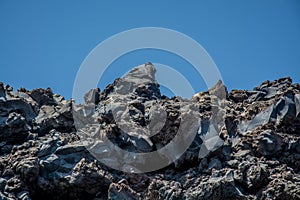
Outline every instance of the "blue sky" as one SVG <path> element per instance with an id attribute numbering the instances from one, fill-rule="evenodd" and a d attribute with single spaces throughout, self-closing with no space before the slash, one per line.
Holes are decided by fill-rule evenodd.
<path id="1" fill-rule="evenodd" d="M 59 93 L 68 98 L 72 95 L 73 84 L 80 65 L 91 50 L 102 41 L 113 35 L 126 30 L 141 27 L 163 27 L 179 31 L 193 38 L 203 46 L 215 62 L 219 69 L 225 83 L 229 89 L 250 89 L 267 79 L 271 80 L 286 76 L 291 76 L 295 82 L 300 82 L 300 1 L 295 0 L 243 1 L 234 0 L 226 1 L 119 1 L 61 1 L 57 0 L 47 1 L 19 1 L 1 0 L 0 5 L 0 81 L 11 85 L 15 88 L 24 87 L 31 89 L 39 87 L 51 87 L 55 93 Z M 168 65 L 174 67 L 190 80 L 195 90 L 205 90 L 206 88 L 202 79 L 194 75 L 190 65 L 184 60 L 172 54 L 156 50 L 146 50 L 133 52 L 121 57 L 110 66 L 105 77 L 98 83 L 101 89 L 117 77 L 123 74 L 132 67 L 149 61 Z"/>

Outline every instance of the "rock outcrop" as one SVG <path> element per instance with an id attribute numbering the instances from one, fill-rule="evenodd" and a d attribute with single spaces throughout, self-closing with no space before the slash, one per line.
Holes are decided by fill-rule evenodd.
<path id="1" fill-rule="evenodd" d="M 11 86 L 0 83 L 0 199 L 184 199 L 300 199 L 300 84 L 293 84 L 291 78 L 282 78 L 271 82 L 267 80 L 252 90 L 233 90 L 229 93 L 221 81 L 208 91 L 196 94 L 190 99 L 175 97 L 170 98 L 160 94 L 159 85 L 155 79 L 155 68 L 150 62 L 132 69 L 125 77 L 117 79 L 103 90 L 91 89 L 84 97 L 86 103 L 77 105 L 73 100 L 66 100 L 61 96 L 52 92 L 50 88 L 30 91 L 22 88 L 15 92 Z"/>

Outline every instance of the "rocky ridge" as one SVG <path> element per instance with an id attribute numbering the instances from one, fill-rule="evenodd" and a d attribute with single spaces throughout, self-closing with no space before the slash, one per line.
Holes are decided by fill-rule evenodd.
<path id="1" fill-rule="evenodd" d="M 293 84 L 290 78 L 282 78 L 271 82 L 267 80 L 252 90 L 232 90 L 229 94 L 222 82 L 218 82 L 215 87 L 205 92 L 200 92 L 190 99 L 183 99 L 179 97 L 168 98 L 160 93 L 159 86 L 155 79 L 155 68 L 150 62 L 132 69 L 125 77 L 117 79 L 101 92 L 100 89 L 91 89 L 84 97 L 86 103 L 77 105 L 71 100 L 66 100 L 61 96 L 52 92 L 50 88 L 29 90 L 22 88 L 16 91 L 9 85 L 0 84 L 0 199 L 177 199 L 300 199 L 300 84 Z M 106 138 L 115 146 L 124 151 L 138 154 L 154 152 L 173 142 L 176 135 L 181 132 L 183 142 L 189 140 L 185 136 L 189 132 L 194 132 L 192 143 L 182 155 L 178 153 L 167 159 L 169 165 L 151 172 L 141 173 L 146 160 L 132 158 L 124 160 L 112 153 L 112 149 L 107 149 L 103 142 Z M 104 162 L 113 163 L 113 168 L 106 166 Z M 172 152 L 177 151 L 179 147 L 171 149 Z M 104 163 L 97 160 L 98 155 Z"/>

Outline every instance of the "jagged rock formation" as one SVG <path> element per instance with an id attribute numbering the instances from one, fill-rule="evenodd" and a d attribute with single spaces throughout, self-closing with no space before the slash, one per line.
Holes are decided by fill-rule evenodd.
<path id="1" fill-rule="evenodd" d="M 251 91 L 243 90 L 234 90 L 229 93 L 221 81 L 212 89 L 197 94 L 190 100 L 178 97 L 168 98 L 160 93 L 159 86 L 155 79 L 155 69 L 151 62 L 135 68 L 124 77 L 107 86 L 101 93 L 99 89 L 92 89 L 84 96 L 85 104 L 77 105 L 71 100 L 65 100 L 62 96 L 52 93 L 51 88 L 29 91 L 23 88 L 13 92 L 12 86 L 0 84 L 0 199 L 185 199 L 300 199 L 300 84 L 293 84 L 291 78 L 284 78 L 273 81 L 266 81 Z M 175 138 L 179 134 L 183 145 L 192 136 L 192 142 L 184 153 L 180 153 L 181 147 L 172 147 L 173 156 L 165 157 L 166 163 L 172 163 L 163 168 L 152 172 L 140 173 L 148 161 L 131 157 L 125 159 L 113 154 L 103 141 L 108 140 L 117 148 L 136 154 L 149 153 L 161 150 L 166 146 L 176 142 Z M 111 163 L 113 168 L 108 167 L 104 163 Z M 127 173 L 128 169 L 136 173 Z M 97 160 L 97 156 L 103 159 Z"/>

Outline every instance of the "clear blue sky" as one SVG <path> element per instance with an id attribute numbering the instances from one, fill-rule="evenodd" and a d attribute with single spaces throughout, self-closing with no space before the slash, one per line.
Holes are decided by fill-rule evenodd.
<path id="1" fill-rule="evenodd" d="M 300 1 L 294 0 L 262 0 L 242 1 L 238 0 L 222 1 L 132 1 L 82 1 L 72 0 L 66 1 L 56 0 L 46 1 L 32 0 L 22 1 L 0 0 L 0 81 L 11 85 L 15 88 L 24 87 L 31 89 L 39 87 L 51 87 L 55 93 L 59 93 L 69 98 L 71 97 L 73 84 L 78 69 L 85 58 L 92 49 L 103 40 L 115 34 L 132 28 L 152 26 L 170 28 L 181 32 L 193 38 L 205 48 L 217 65 L 225 83 L 229 89 L 251 89 L 262 81 L 267 79 L 271 80 L 286 76 L 291 76 L 295 82 L 300 82 Z M 190 77 L 196 90 L 206 90 L 203 81 L 193 76 L 189 64 L 175 56 L 164 52 L 152 50 L 133 52 L 123 56 L 111 65 L 106 76 L 99 84 L 101 89 L 131 67 L 148 61 L 166 64 L 175 67 L 186 76 Z"/>

